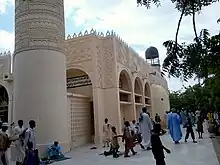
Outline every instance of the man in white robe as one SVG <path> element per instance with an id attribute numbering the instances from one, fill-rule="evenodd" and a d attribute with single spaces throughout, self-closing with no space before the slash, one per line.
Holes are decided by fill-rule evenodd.
<path id="1" fill-rule="evenodd" d="M 28 147 L 28 143 L 31 142 L 32 142 L 33 146 L 33 150 L 36 150 L 36 137 L 34 129 L 36 126 L 36 124 L 34 120 L 30 120 L 29 123 L 29 127 L 26 131 L 25 133 L 24 146 L 26 150 Z"/>
<path id="2" fill-rule="evenodd" d="M 13 144 L 15 144 L 16 158 L 16 165 L 18 165 L 22 164 L 25 156 L 24 143 L 24 139 L 22 139 L 21 134 L 23 133 L 24 129 L 23 124 L 23 120 L 19 120 L 18 123 L 18 127 L 17 125 L 14 129 L 14 136 L 16 139 L 15 143 Z"/>
<path id="3" fill-rule="evenodd" d="M 150 118 L 148 114 L 147 115 L 147 111 L 146 107 L 143 107 L 142 112 L 141 116 L 142 115 L 141 119 L 142 118 L 140 122 L 140 130 L 143 137 L 142 141 L 142 145 L 148 150 L 152 149 L 151 148 L 151 144 L 150 139 L 151 135 L 151 131 L 153 128 L 153 126 Z"/>

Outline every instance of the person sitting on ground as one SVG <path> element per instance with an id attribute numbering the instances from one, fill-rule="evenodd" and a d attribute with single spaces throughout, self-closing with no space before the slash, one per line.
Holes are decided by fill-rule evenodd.
<path id="1" fill-rule="evenodd" d="M 167 148 L 164 146 L 163 145 L 160 138 L 160 129 L 159 125 L 155 124 L 152 132 L 151 137 L 152 152 L 156 161 L 156 165 L 164 165 L 166 164 L 164 159 L 165 159 L 164 153 L 163 149 L 164 150 L 168 153 L 171 153 L 171 151 Z"/>
<path id="2" fill-rule="evenodd" d="M 58 141 L 54 141 L 54 144 L 50 146 L 48 153 L 49 157 L 49 159 L 54 160 L 59 159 L 64 157 L 62 153 L 61 154 L 61 149 L 59 145 L 59 142 Z"/>

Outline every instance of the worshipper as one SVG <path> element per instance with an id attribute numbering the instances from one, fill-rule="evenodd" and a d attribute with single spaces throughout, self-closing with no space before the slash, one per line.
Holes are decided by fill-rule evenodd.
<path id="1" fill-rule="evenodd" d="M 155 118 L 155 123 L 153 124 L 157 124 L 160 128 L 161 130 L 160 131 L 160 135 L 164 135 L 166 132 L 166 131 L 162 129 L 161 124 L 161 119 L 158 113 L 156 113 Z"/>
<path id="2" fill-rule="evenodd" d="M 151 130 L 153 129 L 152 123 L 150 117 L 147 113 L 147 111 L 146 107 L 143 107 L 142 110 L 142 119 L 140 123 L 140 131 L 143 137 L 142 143 L 144 147 L 148 150 L 152 149 L 151 148 L 150 145 L 151 147 L 150 138 L 151 134 Z"/>
<path id="3" fill-rule="evenodd" d="M 104 121 L 103 130 L 103 136 L 104 134 L 103 141 L 103 148 L 108 147 L 109 147 L 110 142 L 110 138 L 111 134 L 110 136 L 111 128 L 111 126 L 108 122 L 108 121 L 107 117 Z"/>
<path id="4" fill-rule="evenodd" d="M 191 119 L 192 126 L 195 126 L 196 120 L 195 114 L 192 112 L 191 111 L 188 115 Z"/>
<path id="5" fill-rule="evenodd" d="M 36 137 L 34 129 L 36 126 L 36 122 L 34 120 L 30 120 L 29 123 L 29 128 L 25 131 L 24 146 L 25 149 L 28 149 L 28 143 L 32 142 L 33 146 L 33 150 L 36 150 Z"/>
<path id="6" fill-rule="evenodd" d="M 197 109 L 195 113 L 196 115 L 196 124 L 198 122 L 199 118 L 201 115 L 200 116 L 201 112 L 198 110 Z"/>
<path id="7" fill-rule="evenodd" d="M 155 118 L 155 122 L 158 124 L 160 124 L 161 120 L 159 115 L 160 114 L 156 113 Z"/>
<path id="8" fill-rule="evenodd" d="M 152 152 L 156 161 L 156 165 L 164 165 L 166 164 L 164 159 L 165 159 L 164 151 L 163 151 L 164 149 L 167 153 L 171 153 L 171 151 L 167 148 L 164 146 L 163 145 L 160 138 L 160 129 L 159 125 L 155 124 L 157 125 L 154 125 L 154 128 L 152 132 L 151 139 L 152 148 Z"/>
<path id="9" fill-rule="evenodd" d="M 133 132 L 134 130 L 135 135 L 136 133 L 136 127 L 137 125 L 135 120 L 132 120 L 131 125 L 130 123 L 130 128 Z"/>
<path id="10" fill-rule="evenodd" d="M 199 135 L 199 139 L 202 139 L 203 138 L 202 134 L 204 133 L 203 127 L 203 123 L 204 121 L 201 116 L 199 116 L 197 122 L 197 131 Z"/>
<path id="11" fill-rule="evenodd" d="M 188 115 L 187 120 L 186 127 L 185 125 L 186 129 L 186 133 L 185 140 L 186 143 L 189 136 L 190 133 L 191 135 L 191 137 L 193 141 L 193 143 L 197 143 L 197 141 L 195 139 L 195 135 L 194 134 L 192 120 L 190 116 L 191 115 Z"/>
<path id="12" fill-rule="evenodd" d="M 123 133 L 123 137 L 122 141 L 124 142 L 125 140 L 125 152 L 124 157 L 130 157 L 129 155 L 129 151 L 131 151 L 133 155 L 136 155 L 136 153 L 133 148 L 134 146 L 134 145 L 131 133 L 130 134 L 130 130 L 129 128 L 130 124 L 127 120 L 126 122 L 125 120 Z"/>
<path id="13" fill-rule="evenodd" d="M 40 163 L 40 161 L 38 155 L 38 151 L 33 149 L 33 145 L 34 146 L 32 142 L 28 142 L 27 145 L 27 150 L 25 152 L 26 154 L 24 160 L 23 165 L 39 165 Z"/>
<path id="14" fill-rule="evenodd" d="M 0 132 L 0 164 L 4 165 L 8 165 L 9 163 L 7 152 L 7 151 L 10 146 L 12 141 L 8 135 L 7 132 L 8 128 L 8 124 L 6 123 L 2 123 L 2 130 Z"/>
<path id="15" fill-rule="evenodd" d="M 168 114 L 168 119 L 167 117 L 168 121 L 167 120 L 168 124 L 168 128 L 170 135 L 172 139 L 175 143 L 175 144 L 179 144 L 180 139 L 181 141 L 182 135 L 181 129 L 180 127 L 181 121 L 180 117 L 175 111 L 175 109 L 171 109 L 173 110 Z"/>
<path id="16" fill-rule="evenodd" d="M 21 136 L 25 129 L 24 128 L 23 124 L 23 120 L 19 120 L 18 122 L 18 126 L 15 127 L 13 133 L 14 131 L 14 137 L 16 137 L 15 143 L 13 144 L 15 144 L 16 158 L 16 165 L 21 165 L 23 162 L 25 155 L 25 151 L 23 146 L 24 142 L 24 138 Z"/>
<path id="17" fill-rule="evenodd" d="M 182 110 L 180 113 L 182 124 L 184 127 L 187 122 L 187 115 L 186 111 Z"/>
<path id="18" fill-rule="evenodd" d="M 120 146 L 119 145 L 118 141 L 118 137 L 124 137 L 121 135 L 117 135 L 116 128 L 117 127 L 112 126 L 112 135 L 111 148 L 112 150 L 113 158 L 118 158 L 119 156 L 118 152 L 120 151 L 118 151 Z"/>
<path id="19" fill-rule="evenodd" d="M 58 141 L 54 141 L 54 144 L 50 146 L 48 153 L 49 157 L 49 159 L 54 160 L 59 159 L 64 157 L 64 156 L 61 152 L 61 147 L 60 149 L 59 142 Z"/>
<path id="20" fill-rule="evenodd" d="M 133 139 L 134 143 L 136 140 L 139 145 L 140 145 L 141 149 L 145 150 L 145 148 L 143 144 L 142 143 L 142 134 L 141 134 L 139 126 L 138 125 L 134 128 L 136 128 L 135 136 L 134 137 L 134 141 Z"/>

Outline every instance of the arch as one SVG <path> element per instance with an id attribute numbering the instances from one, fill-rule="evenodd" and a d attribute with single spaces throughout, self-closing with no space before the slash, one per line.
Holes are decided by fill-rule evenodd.
<path id="1" fill-rule="evenodd" d="M 94 115 L 93 88 L 93 84 L 91 75 L 90 75 L 85 71 L 78 67 L 73 67 L 75 68 L 70 68 L 66 69 L 67 81 L 68 103 L 70 108 L 69 109 L 70 116 L 71 126 L 70 130 L 71 134 L 70 142 L 72 147 L 78 147 L 89 143 L 94 142 L 94 136 L 99 136 L 95 134 L 95 126 L 98 124 L 95 124 Z"/>
<path id="2" fill-rule="evenodd" d="M 124 68 L 119 74 L 119 87 L 122 91 L 123 90 L 131 92 L 132 90 L 132 82 L 129 74 Z"/>
<path id="3" fill-rule="evenodd" d="M 6 86 L 2 84 L 0 84 L 0 118 L 2 122 L 8 122 L 9 120 L 9 100 L 10 102 L 9 94 L 8 90 Z"/>
<path id="4" fill-rule="evenodd" d="M 92 86 L 94 84 L 92 74 L 92 72 L 87 71 L 87 69 L 79 65 L 77 65 L 73 67 L 68 67 L 66 70 L 67 75 L 69 71 L 70 72 L 72 70 L 77 70 L 83 72 L 84 72 L 84 74 L 88 75 L 92 83 Z M 67 77 L 68 79 L 68 74 Z"/>
<path id="5" fill-rule="evenodd" d="M 151 91 L 150 86 L 148 82 L 146 82 L 144 86 L 144 96 L 147 97 L 151 97 Z"/>
<path id="6" fill-rule="evenodd" d="M 137 76 L 134 81 L 134 93 L 137 94 L 143 95 L 143 86 L 140 78 Z"/>

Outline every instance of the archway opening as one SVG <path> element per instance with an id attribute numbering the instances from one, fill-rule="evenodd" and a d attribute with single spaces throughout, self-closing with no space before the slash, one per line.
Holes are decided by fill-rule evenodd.
<path id="1" fill-rule="evenodd" d="M 93 95 L 93 91 L 92 84 L 90 77 L 83 71 L 79 69 L 68 69 L 67 72 L 67 91 L 69 95 L 68 96 L 68 103 L 70 104 L 71 122 L 71 146 L 73 147 L 77 147 L 90 143 L 94 143 L 95 130 L 94 119 Z"/>
<path id="2" fill-rule="evenodd" d="M 134 119 L 134 116 L 132 112 L 132 102 L 133 104 L 132 97 L 132 85 L 130 77 L 127 71 L 123 70 L 120 74 L 119 79 L 119 89 L 120 107 L 121 120 L 121 124 L 123 127 L 124 121 L 130 121 Z"/>
<path id="3" fill-rule="evenodd" d="M 8 93 L 5 87 L 1 85 L 0 86 L 0 120 L 3 122 L 8 122 L 8 110 L 9 98 Z"/>
<path id="4" fill-rule="evenodd" d="M 139 115 L 144 104 L 143 101 L 143 86 L 141 81 L 139 77 L 137 77 L 135 78 L 134 87 L 134 93 L 135 103 L 136 115 L 136 119 L 138 119 Z"/>
<path id="5" fill-rule="evenodd" d="M 146 110 L 152 114 L 151 105 L 151 92 L 149 83 L 145 83 L 144 92 L 144 101 L 145 107 L 148 109 Z"/>

